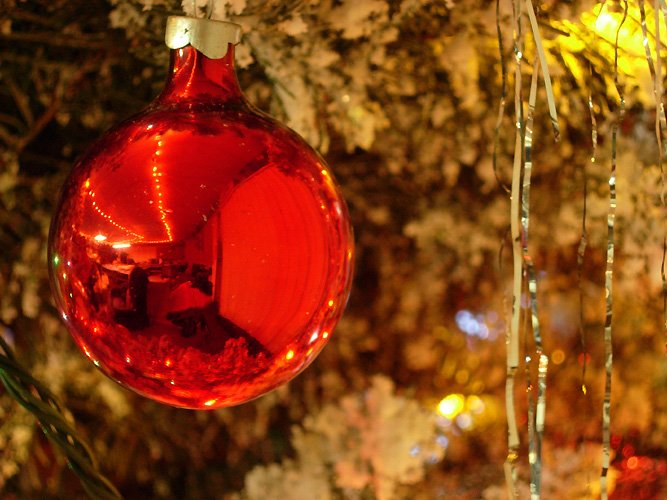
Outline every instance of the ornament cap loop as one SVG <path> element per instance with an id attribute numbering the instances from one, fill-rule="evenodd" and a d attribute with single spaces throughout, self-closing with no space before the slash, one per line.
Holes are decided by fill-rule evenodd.
<path id="1" fill-rule="evenodd" d="M 227 54 L 228 44 L 239 44 L 241 36 L 241 26 L 237 24 L 223 21 L 217 21 L 181 16 L 170 16 L 167 20 L 165 42 L 170 49 L 180 49 L 190 44 L 210 59 L 221 59 Z"/>

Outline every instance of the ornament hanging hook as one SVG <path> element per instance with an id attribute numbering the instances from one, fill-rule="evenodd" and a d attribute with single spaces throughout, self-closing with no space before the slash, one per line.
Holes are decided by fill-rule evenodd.
<path id="1" fill-rule="evenodd" d="M 181 16 L 170 16 L 167 20 L 165 36 L 165 44 L 172 49 L 178 49 L 190 44 L 210 59 L 218 59 L 225 56 L 230 43 L 235 45 L 240 42 L 241 34 L 241 28 L 238 24 L 222 21 L 214 21 L 201 18 Z"/>

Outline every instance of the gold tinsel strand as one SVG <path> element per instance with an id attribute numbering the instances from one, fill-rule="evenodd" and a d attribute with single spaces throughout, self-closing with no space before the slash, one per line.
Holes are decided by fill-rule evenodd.
<path id="1" fill-rule="evenodd" d="M 511 189 L 511 205 L 510 209 L 513 264 L 513 279 L 512 312 L 511 322 L 506 343 L 507 347 L 506 406 L 508 429 L 508 453 L 504 468 L 509 498 L 517 498 L 516 483 L 517 473 L 516 464 L 520 442 L 519 438 L 514 395 L 514 384 L 519 362 L 519 333 L 521 306 L 522 272 L 521 240 L 519 221 L 520 197 L 520 188 L 523 147 L 523 101 L 521 85 L 522 69 L 521 65 L 523 56 L 522 49 L 523 36 L 521 28 L 521 2 L 513 0 L 515 72 L 515 145 Z"/>
<path id="2" fill-rule="evenodd" d="M 664 4 L 664 0 L 656 0 L 654 7 L 654 16 L 656 61 L 654 66 L 653 58 L 650 47 L 647 25 L 647 21 L 644 0 L 638 0 L 642 33 L 642 43 L 644 47 L 647 64 L 653 81 L 653 90 L 656 108 L 655 125 L 655 132 L 658 149 L 658 165 L 660 173 L 661 190 L 660 197 L 664 217 L 665 203 L 665 177 L 663 161 L 665 153 L 664 148 L 664 134 L 667 129 L 667 123 L 662 96 L 663 92 L 662 75 L 662 68 L 660 52 L 661 45 L 660 38 L 660 3 Z M 667 281 L 665 273 L 665 262 L 667 250 L 667 231 L 663 222 L 663 233 L 661 267 L 664 325 L 667 332 Z"/>
<path id="3" fill-rule="evenodd" d="M 614 81 L 619 97 L 619 111 L 616 119 L 612 127 L 611 162 L 611 170 L 609 180 L 610 193 L 609 197 L 607 252 L 605 277 L 606 309 L 604 333 L 605 357 L 605 386 L 602 417 L 602 431 L 603 435 L 602 450 L 602 466 L 600 479 L 601 499 L 606 500 L 608 496 L 607 479 L 610 463 L 611 392 L 613 357 L 612 341 L 613 303 L 613 274 L 615 243 L 614 229 L 617 203 L 616 192 L 617 147 L 619 130 L 625 111 L 625 102 L 624 93 L 618 78 L 618 40 L 621 29 L 627 18 L 628 10 L 628 2 L 624 0 L 624 13 L 617 30 L 614 48 Z"/>
<path id="4" fill-rule="evenodd" d="M 507 87 L 507 70 L 504 55 L 504 47 L 502 35 L 500 13 L 500 0 L 496 0 L 496 29 L 499 52 L 499 56 L 501 68 L 501 76 L 502 80 L 501 87 L 501 95 L 499 100 L 497 121 L 494 128 L 494 139 L 492 157 L 493 172 L 499 185 L 509 194 L 510 190 L 500 177 L 497 160 L 502 122 L 505 114 Z"/>
<path id="5" fill-rule="evenodd" d="M 666 190 L 666 185 L 664 163 L 664 158 L 666 153 L 667 141 L 664 140 L 664 135 L 667 130 L 667 120 L 665 116 L 665 112 L 663 98 L 663 89 L 661 59 L 660 16 L 661 11 L 667 28 L 667 3 L 663 0 L 655 0 L 654 9 L 655 40 L 656 60 L 656 68 L 654 78 L 654 87 L 656 102 L 656 106 L 660 113 L 656 113 L 656 135 L 658 143 L 658 155 L 661 189 L 660 196 L 662 212 L 663 238 L 662 246 L 661 273 L 663 306 L 664 329 L 667 334 L 667 278 L 665 270 L 665 264 L 667 257 L 667 226 L 665 223 L 665 212 L 667 211 Z M 645 43 L 649 43 L 647 39 Z"/>
<path id="6" fill-rule="evenodd" d="M 539 68 L 537 57 L 534 64 L 528 103 L 528 109 L 525 128 L 524 149 L 524 168 L 521 198 L 522 250 L 524 265 L 523 273 L 527 280 L 530 309 L 531 327 L 539 357 L 542 347 L 539 319 L 537 312 L 537 286 L 532 259 L 528 251 L 528 241 L 530 217 L 530 194 L 532 167 L 533 122 L 537 95 L 537 84 L 539 76 Z M 530 478 L 530 484 L 531 498 L 539 498 L 541 490 L 541 434 L 537 429 L 537 407 L 534 407 L 533 387 L 530 381 L 530 372 L 531 358 L 526 347 L 525 361 L 528 384 L 528 423 Z"/>

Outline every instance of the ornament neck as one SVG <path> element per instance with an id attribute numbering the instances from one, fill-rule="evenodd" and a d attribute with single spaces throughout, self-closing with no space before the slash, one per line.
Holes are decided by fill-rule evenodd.
<path id="1" fill-rule="evenodd" d="M 230 43 L 226 55 L 218 59 L 211 59 L 190 45 L 170 51 L 170 61 L 169 76 L 163 91 L 157 100 L 159 104 L 163 104 L 176 102 L 219 101 L 223 102 L 242 99 L 242 93 L 236 75 L 234 64 L 234 45 Z"/>

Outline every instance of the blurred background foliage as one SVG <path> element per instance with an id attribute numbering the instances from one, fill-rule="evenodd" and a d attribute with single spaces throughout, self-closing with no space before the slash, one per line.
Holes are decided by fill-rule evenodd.
<path id="1" fill-rule="evenodd" d="M 45 243 L 59 188 L 77 158 L 106 128 L 143 108 L 159 91 L 166 76 L 168 51 L 162 42 L 166 15 L 206 11 L 206 2 L 160 0 L 0 0 L 0 318 L 4 336 L 30 370 L 62 399 L 100 459 L 104 471 L 127 498 L 505 498 L 501 465 L 506 453 L 504 337 L 511 272 L 507 236 L 510 200 L 493 173 L 492 151 L 502 85 L 501 58 L 513 70 L 511 1 L 498 2 L 503 51 L 496 35 L 496 3 L 482 0 L 216 0 L 207 5 L 213 18 L 237 21 L 245 31 L 236 59 L 242 86 L 252 103 L 289 124 L 326 156 L 347 198 L 357 241 L 356 276 L 347 312 L 325 351 L 307 371 L 285 387 L 244 406 L 209 412 L 173 409 L 136 396 L 103 377 L 79 354 L 57 317 L 46 278 Z M 619 1 L 546 0 L 536 5 L 560 115 L 561 143 L 553 143 L 543 90 L 539 90 L 535 126 L 531 250 L 539 276 L 540 319 L 551 364 L 548 383 L 544 485 L 545 497 L 595 497 L 599 472 L 603 373 L 604 277 L 611 126 L 619 111 L 613 71 L 613 43 L 621 18 Z M 621 28 L 619 77 L 627 100 L 619 147 L 613 422 L 613 483 L 615 497 L 662 498 L 667 491 L 667 403 L 659 272 L 664 219 L 654 126 L 655 102 L 642 42 L 640 4 L 631 1 L 628 21 Z M 0 399 L 0 487 L 4 498 L 59 498 L 82 495 L 80 484 L 40 433 L 33 419 L 4 393 Z M 497 174 L 504 184 L 510 179 L 514 133 L 512 92 L 508 86 L 507 113 L 500 123 Z M 581 234 L 584 182 L 587 186 L 588 249 L 578 282 L 577 251 Z M 523 68 L 526 95 L 536 50 L 527 36 Z M 580 330 L 586 334 L 588 395 L 581 394 L 583 355 Z M 593 164 L 589 95 L 597 124 L 600 144 Z"/>

